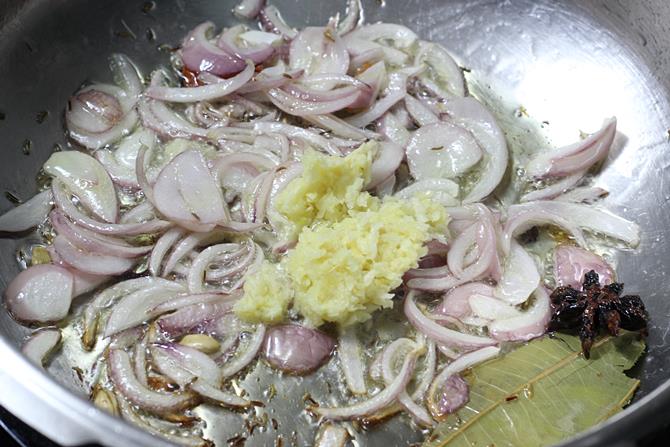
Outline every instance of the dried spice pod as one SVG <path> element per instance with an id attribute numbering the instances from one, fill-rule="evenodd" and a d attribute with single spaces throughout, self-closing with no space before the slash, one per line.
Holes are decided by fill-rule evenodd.
<path id="1" fill-rule="evenodd" d="M 549 330 L 576 329 L 581 340 L 584 356 L 588 359 L 590 355 L 590 349 L 595 339 L 603 328 L 612 336 L 617 336 L 620 329 L 638 331 L 646 337 L 648 317 L 643 301 L 636 295 L 629 295 L 621 296 L 624 286 L 621 282 L 601 286 L 598 273 L 592 270 L 585 274 L 581 291 L 569 286 L 555 288 L 551 295 L 552 309 L 552 317 Z"/>

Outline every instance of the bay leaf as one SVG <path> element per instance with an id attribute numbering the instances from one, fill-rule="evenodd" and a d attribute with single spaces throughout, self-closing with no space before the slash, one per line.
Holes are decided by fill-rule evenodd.
<path id="1" fill-rule="evenodd" d="M 470 385 L 470 399 L 467 405 L 439 424 L 423 445 L 432 447 L 493 446 L 534 447 L 551 445 L 574 435 L 610 417 L 628 404 L 639 384 L 638 380 L 626 376 L 624 372 L 633 366 L 644 350 L 644 341 L 635 333 L 624 333 L 617 337 L 605 337 L 594 343 L 590 360 L 586 360 L 581 353 L 580 341 L 577 337 L 561 334 L 534 340 L 502 356 L 473 368 L 463 375 Z"/>

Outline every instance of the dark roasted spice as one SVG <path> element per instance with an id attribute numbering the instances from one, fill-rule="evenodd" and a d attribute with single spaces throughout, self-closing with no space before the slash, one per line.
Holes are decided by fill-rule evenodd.
<path id="1" fill-rule="evenodd" d="M 602 286 L 599 281 L 599 275 L 593 269 L 585 275 L 581 291 L 568 286 L 556 288 L 551 294 L 552 308 L 552 317 L 549 330 L 576 329 L 582 343 L 582 348 L 585 358 L 589 359 L 591 346 L 602 329 L 606 330 L 611 336 L 617 336 L 620 329 L 635 331 L 640 331 L 641 335 L 646 336 L 648 315 L 643 302 L 638 295 L 629 295 L 621 296 L 624 286 L 621 282 Z"/>
<path id="2" fill-rule="evenodd" d="M 47 110 L 43 110 L 36 113 L 36 121 L 38 124 L 42 124 L 48 117 L 49 116 L 49 112 Z"/>
<path id="3" fill-rule="evenodd" d="M 28 139 L 25 139 L 22 144 L 21 149 L 24 155 L 30 155 L 33 145 L 32 140 Z"/>

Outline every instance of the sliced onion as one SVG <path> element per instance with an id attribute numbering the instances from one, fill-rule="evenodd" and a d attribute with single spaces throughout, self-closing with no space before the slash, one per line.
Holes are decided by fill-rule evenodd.
<path id="1" fill-rule="evenodd" d="M 555 197 L 554 200 L 559 201 L 563 201 L 575 203 L 580 203 L 591 204 L 608 195 L 608 191 L 600 187 L 583 186 L 585 187 L 579 187 Z"/>
<path id="2" fill-rule="evenodd" d="M 414 294 L 410 293 L 405 299 L 404 306 L 404 312 L 409 321 L 416 329 L 427 337 L 440 344 L 444 344 L 448 346 L 475 348 L 477 347 L 490 346 L 496 343 L 493 339 L 487 337 L 477 336 L 460 332 L 441 326 L 423 313 L 417 306 L 414 300 Z"/>
<path id="3" fill-rule="evenodd" d="M 411 135 L 392 112 L 386 112 L 380 120 L 380 126 L 379 130 L 386 138 L 403 147 L 406 147 L 410 139 Z"/>
<path id="4" fill-rule="evenodd" d="M 138 102 L 138 112 L 142 121 L 143 126 L 154 131 L 159 135 L 169 138 L 181 138 L 202 139 L 207 136 L 207 130 L 193 125 L 180 116 L 163 102 L 146 98 L 144 98 Z"/>
<path id="5" fill-rule="evenodd" d="M 295 38 L 298 33 L 297 31 L 286 24 L 279 11 L 274 5 L 269 5 L 261 9 L 259 16 L 262 27 L 266 30 L 280 35 L 289 40 Z"/>
<path id="6" fill-rule="evenodd" d="M 349 66 L 349 56 L 346 47 L 336 32 L 331 27 L 306 27 L 293 39 L 290 46 L 289 65 L 291 69 L 302 69 L 309 75 L 325 73 L 332 74 L 346 74 Z M 313 87 L 322 90 L 329 90 L 335 85 L 331 82 L 323 82 Z"/>
<path id="7" fill-rule="evenodd" d="M 71 241 L 62 235 L 58 235 L 54 240 L 53 245 L 60 258 L 68 265 L 73 267 L 83 272 L 98 275 L 117 275 L 125 272 L 129 270 L 135 265 L 135 261 L 131 259 L 112 256 L 96 253 L 88 252 L 79 248 Z"/>
<path id="8" fill-rule="evenodd" d="M 536 264 L 534 260 L 522 246 L 513 241 L 510 253 L 505 263 L 502 276 L 494 292 L 495 296 L 510 304 L 515 305 L 525 302 L 540 284 L 541 277 Z"/>
<path id="9" fill-rule="evenodd" d="M 426 63 L 431 69 L 420 76 L 420 80 L 435 94 L 442 98 L 449 98 L 453 95 L 461 97 L 465 96 L 466 92 L 465 83 L 462 70 L 456 63 L 443 46 L 433 42 L 420 41 L 419 50 L 416 56 L 416 63 Z"/>
<path id="10" fill-rule="evenodd" d="M 9 284 L 5 293 L 5 302 L 11 315 L 19 321 L 30 323 L 44 323 L 58 321 L 66 317 L 68 313 L 73 296 L 73 278 L 71 273 L 63 267 L 49 264 L 34 265 L 19 273 Z"/>
<path id="11" fill-rule="evenodd" d="M 258 122 L 254 124 L 254 130 L 261 134 L 266 134 L 277 133 L 285 135 L 292 139 L 298 138 L 322 150 L 330 155 L 340 156 L 343 154 L 336 145 L 326 138 L 309 130 L 300 127 L 278 122 Z"/>
<path id="12" fill-rule="evenodd" d="M 64 215 L 58 210 L 54 210 L 50 215 L 50 221 L 55 231 L 81 250 L 103 255 L 132 259 L 143 255 L 151 251 L 152 246 L 133 246 L 120 239 L 98 234 L 83 227 L 77 226 L 64 217 Z M 88 272 L 98 274 L 108 274 L 106 273 Z"/>
<path id="13" fill-rule="evenodd" d="M 56 348 L 61 339 L 61 333 L 59 329 L 55 328 L 46 328 L 37 331 L 30 335 L 22 347 L 22 352 L 30 361 L 39 366 L 42 366 L 51 352 Z"/>
<path id="14" fill-rule="evenodd" d="M 45 172 L 55 177 L 69 188 L 90 211 L 107 222 L 116 222 L 118 215 L 118 205 L 116 193 L 111 179 L 101 164 L 93 157 L 77 151 L 54 152 L 43 166 Z"/>
<path id="15" fill-rule="evenodd" d="M 395 377 L 394 364 L 394 359 L 404 352 L 409 352 L 417 346 L 415 342 L 406 338 L 400 338 L 389 344 L 384 350 L 382 354 L 381 368 L 382 376 L 386 386 L 390 385 Z M 431 417 L 425 409 L 412 400 L 407 392 L 404 390 L 398 395 L 398 400 L 403 407 L 411 414 L 416 421 L 424 426 L 430 426 L 434 423 Z"/>
<path id="16" fill-rule="evenodd" d="M 187 277 L 187 284 L 191 293 L 200 293 L 208 291 L 204 282 L 206 278 L 206 271 L 209 265 L 218 258 L 229 254 L 239 249 L 238 244 L 228 243 L 209 246 L 201 252 L 193 261 Z M 237 284 L 230 286 L 230 291 L 240 286 Z M 231 274 L 241 270 L 245 270 L 248 265 L 236 271 L 231 271 Z"/>
<path id="17" fill-rule="evenodd" d="M 344 18 L 340 23 L 338 27 L 338 34 L 343 35 L 352 31 L 358 26 L 362 25 L 363 17 L 363 9 L 360 0 L 347 0 L 346 14 Z"/>
<path id="18" fill-rule="evenodd" d="M 507 319 L 521 316 L 521 312 L 514 307 L 497 298 L 485 295 L 474 294 L 469 297 L 469 304 L 474 317 L 489 320 Z"/>
<path id="19" fill-rule="evenodd" d="M 487 296 L 492 296 L 495 290 L 492 286 L 482 283 L 476 282 L 462 285 L 453 289 L 444 295 L 442 299 L 442 303 L 433 310 L 433 315 L 454 317 L 460 319 L 471 315 L 472 311 L 470 304 L 470 297 L 474 295 Z"/>
<path id="20" fill-rule="evenodd" d="M 405 97 L 406 93 L 407 74 L 397 72 L 392 73 L 388 76 L 389 80 L 388 85 L 384 91 L 382 97 L 370 108 L 365 111 L 359 113 L 345 119 L 349 124 L 358 127 L 364 127 L 373 121 L 379 118 L 383 115 L 394 105 Z"/>
<path id="21" fill-rule="evenodd" d="M 322 115 L 338 111 L 351 106 L 357 102 L 361 91 L 352 87 L 343 87 L 339 90 L 344 90 L 347 94 L 339 98 L 327 101 L 316 101 L 304 100 L 290 94 L 279 88 L 270 89 L 267 94 L 272 103 L 281 110 L 289 114 L 297 116 Z"/>
<path id="22" fill-rule="evenodd" d="M 82 272 L 70 267 L 68 269 L 73 276 L 74 283 L 73 284 L 73 297 L 77 297 L 92 291 L 94 290 L 102 284 L 108 281 L 112 277 L 109 275 L 98 275 Z"/>
<path id="23" fill-rule="evenodd" d="M 207 37 L 207 33 L 211 31 L 214 27 L 213 23 L 208 21 L 201 24 L 194 28 L 186 38 L 180 51 L 182 60 L 185 66 L 193 72 L 209 72 L 219 76 L 228 76 L 241 72 L 245 67 L 245 62 L 233 54 L 231 54 L 211 43 Z"/>
<path id="24" fill-rule="evenodd" d="M 120 349 L 109 349 L 108 358 L 109 376 L 116 390 L 120 393 L 130 402 L 149 412 L 157 414 L 165 414 L 178 412 L 191 407 L 197 403 L 197 399 L 191 392 L 173 393 L 165 393 L 154 391 L 142 385 L 137 379 L 134 374 L 130 358 L 126 352 Z"/>
<path id="25" fill-rule="evenodd" d="M 362 346 L 355 327 L 351 326 L 350 327 L 340 328 L 340 332 L 337 345 L 337 350 L 341 368 L 348 388 L 352 393 L 361 395 L 367 393 L 367 387 L 365 381 L 365 368 L 362 359 Z"/>
<path id="26" fill-rule="evenodd" d="M 186 333 L 192 332 L 194 328 L 204 325 L 208 322 L 216 320 L 232 310 L 233 301 L 225 300 L 208 303 L 200 303 L 184 307 L 171 314 L 160 317 L 157 321 L 157 325 L 164 334 L 173 337 L 177 337 Z"/>
<path id="27" fill-rule="evenodd" d="M 361 26 L 349 33 L 347 37 L 371 41 L 383 40 L 386 41 L 392 41 L 397 48 L 407 49 L 413 45 L 417 40 L 417 36 L 413 31 L 406 27 L 401 25 L 385 23 L 377 23 Z"/>
<path id="28" fill-rule="evenodd" d="M 160 373 L 166 376 L 182 387 L 186 386 L 197 378 L 207 383 L 216 387 L 220 386 L 222 379 L 221 372 L 217 364 L 207 355 L 196 349 L 186 346 L 174 343 L 155 343 L 150 348 L 152 361 Z"/>
<path id="29" fill-rule="evenodd" d="M 184 288 L 180 284 L 174 283 L 162 283 L 155 286 L 142 289 L 131 293 L 123 297 L 114 307 L 108 318 L 104 333 L 104 337 L 109 337 L 124 330 L 137 326 L 155 317 L 161 313 L 155 310 L 159 305 L 173 299 L 179 294 L 184 292 Z"/>
<path id="30" fill-rule="evenodd" d="M 420 126 L 425 126 L 439 123 L 439 117 L 431 110 L 420 101 L 409 94 L 405 96 L 405 106 L 408 112 L 415 122 Z"/>
<path id="31" fill-rule="evenodd" d="M 239 74 L 227 79 L 220 79 L 219 82 L 203 86 L 193 87 L 173 87 L 151 86 L 146 90 L 145 95 L 154 99 L 171 102 L 184 103 L 217 100 L 231 94 L 247 83 L 252 77 L 255 72 L 253 63 L 247 60 L 246 67 Z"/>
<path id="32" fill-rule="evenodd" d="M 500 351 L 499 347 L 490 346 L 463 355 L 447 365 L 435 378 L 429 390 L 427 399 L 428 407 L 432 415 L 439 421 L 443 420 L 451 413 L 455 412 L 467 402 L 469 398 L 467 385 L 457 379 L 450 379 L 459 373 L 475 365 L 497 356 Z"/>
<path id="33" fill-rule="evenodd" d="M 20 232 L 28 230 L 42 224 L 46 219 L 53 205 L 53 198 L 51 190 L 47 189 L 37 194 L 27 201 L 0 216 L 0 232 Z"/>
<path id="34" fill-rule="evenodd" d="M 534 301 L 530 307 L 519 316 L 506 319 L 496 320 L 489 325 L 489 333 L 492 338 L 501 341 L 526 341 L 543 335 L 551 318 L 551 308 L 549 295 L 542 285 L 536 289 L 534 296 Z"/>
<path id="35" fill-rule="evenodd" d="M 134 235 L 158 232 L 170 227 L 172 224 L 163 220 L 155 219 L 147 222 L 115 224 L 99 222 L 87 216 L 77 209 L 68 196 L 61 182 L 55 181 L 52 186 L 52 191 L 56 205 L 62 210 L 65 215 L 78 224 L 82 226 L 102 234 L 129 235 Z"/>
<path id="36" fill-rule="evenodd" d="M 579 171 L 560 180 L 546 187 L 529 192 L 525 194 L 520 198 L 520 202 L 527 202 L 531 201 L 552 199 L 564 193 L 580 182 L 586 173 L 586 171 Z"/>
<path id="37" fill-rule="evenodd" d="M 118 99 L 113 95 L 97 89 L 90 87 L 79 92 L 69 100 L 69 104 L 66 113 L 66 120 L 68 125 L 73 125 L 86 131 L 93 133 L 99 133 L 107 131 L 120 121 L 123 115 L 122 106 Z"/>
<path id="38" fill-rule="evenodd" d="M 248 407 L 253 404 L 248 400 L 233 394 L 223 391 L 200 379 L 198 379 L 188 385 L 188 388 L 197 393 L 204 398 L 226 407 Z"/>
<path id="39" fill-rule="evenodd" d="M 199 294 L 179 295 L 174 298 L 159 304 L 153 308 L 152 312 L 159 313 L 165 313 L 181 309 L 188 306 L 211 304 L 228 304 L 232 305 L 240 296 L 220 293 L 203 293 Z"/>
<path id="40" fill-rule="evenodd" d="M 270 36 L 272 39 L 270 43 L 266 42 L 267 36 L 255 41 L 255 46 L 248 41 L 244 41 L 242 46 L 238 45 L 237 42 L 245 31 L 246 27 L 242 25 L 237 25 L 224 30 L 221 34 L 217 42 L 217 46 L 225 51 L 235 55 L 242 59 L 252 63 L 254 65 L 261 64 L 273 56 L 275 50 L 272 44 L 277 42 L 281 39 L 272 33 L 266 33 L 259 31 L 252 31 L 255 35 Z"/>
<path id="41" fill-rule="evenodd" d="M 184 236 L 185 232 L 183 229 L 177 228 L 173 228 L 162 235 L 158 240 L 154 246 L 149 259 L 149 272 L 154 276 L 160 276 L 163 261 L 168 251 L 174 246 L 176 242 Z"/>
<path id="42" fill-rule="evenodd" d="M 350 436 L 347 430 L 343 427 L 330 423 L 320 424 L 319 429 L 315 438 L 314 447 L 345 447 Z M 354 2 L 358 2 L 360 0 L 354 0 Z"/>
<path id="43" fill-rule="evenodd" d="M 526 167 L 527 175 L 537 178 L 568 175 L 588 170 L 592 166 L 606 157 L 616 134 L 616 118 L 607 119 L 600 130 L 581 141 L 554 151 L 541 153 L 531 160 Z"/>
<path id="44" fill-rule="evenodd" d="M 431 178 L 417 181 L 397 192 L 394 196 L 407 200 L 418 194 L 424 194 L 439 203 L 445 206 L 456 206 L 459 202 L 458 198 L 459 192 L 459 185 L 452 180 L 439 178 L 435 179 Z"/>
<path id="45" fill-rule="evenodd" d="M 381 142 L 374 161 L 373 162 L 370 169 L 371 180 L 366 186 L 367 190 L 377 186 L 393 175 L 403 160 L 405 153 L 402 147 L 390 141 L 388 142 Z"/>
<path id="46" fill-rule="evenodd" d="M 137 100 L 142 92 L 144 86 L 143 85 L 142 77 L 137 68 L 133 63 L 126 55 L 117 53 L 111 55 L 109 59 L 110 70 L 111 70 L 114 77 L 114 82 L 123 89 L 130 99 L 131 104 L 134 104 Z"/>
<path id="47" fill-rule="evenodd" d="M 508 151 L 504 135 L 492 114 L 480 103 L 472 97 L 455 98 L 446 103 L 450 121 L 465 128 L 473 135 L 487 155 L 486 165 L 482 169 L 481 178 L 463 200 L 464 203 L 472 203 L 480 201 L 492 192 L 502 179 L 507 168 L 508 158 Z"/>
<path id="48" fill-rule="evenodd" d="M 614 282 L 614 272 L 611 266 L 601 257 L 587 250 L 578 247 L 567 245 L 559 245 L 554 252 L 554 277 L 557 286 L 570 286 L 577 290 L 581 290 L 585 274 L 592 270 L 597 273 L 601 284 L 609 284 Z"/>
<path id="49" fill-rule="evenodd" d="M 379 139 L 379 134 L 365 129 L 360 129 L 351 125 L 339 117 L 329 114 L 324 114 L 322 115 L 310 115 L 302 117 L 304 120 L 330 131 L 335 135 L 345 138 L 349 138 L 357 140 L 362 140 L 368 138 L 375 139 Z"/>
<path id="50" fill-rule="evenodd" d="M 335 346 L 335 341 L 323 332 L 303 326 L 294 324 L 271 327 L 266 333 L 263 354 L 265 359 L 274 367 L 283 371 L 301 375 L 313 371 L 326 362 Z"/>
<path id="51" fill-rule="evenodd" d="M 133 351 L 133 365 L 135 374 L 138 380 L 143 386 L 148 387 L 147 358 L 147 346 L 150 335 L 149 330 L 135 345 Z"/>
<path id="52" fill-rule="evenodd" d="M 163 214 L 183 226 L 186 225 L 192 228 L 194 224 L 212 224 L 227 221 L 227 214 L 221 190 L 217 185 L 202 154 L 195 150 L 188 150 L 177 155 L 160 173 L 154 187 L 154 199 L 156 208 Z"/>
<path id="53" fill-rule="evenodd" d="M 508 218 L 504 231 L 502 243 L 504 250 L 509 251 L 511 238 L 528 230 L 533 226 L 550 223 L 561 227 L 571 233 L 580 245 L 585 245 L 585 241 L 580 229 L 582 228 L 620 240 L 632 247 L 636 247 L 640 242 L 639 225 L 610 213 L 587 205 L 556 201 L 541 201 L 511 206 L 508 210 Z"/>
<path id="54" fill-rule="evenodd" d="M 180 425 L 164 423 L 158 428 L 146 421 L 146 417 L 142 417 L 137 414 L 129 402 L 122 398 L 117 400 L 123 419 L 128 421 L 139 428 L 151 434 L 160 440 L 165 440 L 176 445 L 188 447 L 202 447 L 204 441 L 201 436 L 189 434 L 185 435 L 179 432 Z"/>
<path id="55" fill-rule="evenodd" d="M 265 6 L 266 0 L 242 0 L 235 6 L 233 10 L 234 14 L 242 18 L 251 19 L 256 18 L 260 12 Z"/>
<path id="56" fill-rule="evenodd" d="M 227 378 L 233 376 L 248 366 L 256 357 L 262 347 L 265 336 L 266 329 L 264 325 L 257 325 L 255 332 L 249 336 L 244 352 L 240 353 L 238 352 L 234 358 L 228 361 L 222 366 L 222 375 Z"/>
<path id="57" fill-rule="evenodd" d="M 225 236 L 224 232 L 219 230 L 208 233 L 197 233 L 189 235 L 176 244 L 170 255 L 164 265 L 162 276 L 170 274 L 181 260 L 196 247 L 210 244 L 221 241 Z"/>
<path id="58" fill-rule="evenodd" d="M 371 398 L 348 406 L 331 408 L 315 407 L 310 408 L 313 412 L 325 418 L 333 420 L 345 420 L 358 418 L 375 413 L 395 401 L 399 395 L 405 388 L 411 379 L 412 374 L 417 356 L 421 353 L 424 348 L 420 347 L 409 352 L 405 357 L 402 366 L 392 382 L 381 391 Z"/>

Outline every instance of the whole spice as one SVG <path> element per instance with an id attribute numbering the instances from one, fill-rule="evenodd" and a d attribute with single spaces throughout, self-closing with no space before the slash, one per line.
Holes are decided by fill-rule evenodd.
<path id="1" fill-rule="evenodd" d="M 621 296 L 624 287 L 622 283 L 617 283 L 601 286 L 598 274 L 593 269 L 585 274 L 581 292 L 570 286 L 556 288 L 551 295 L 553 313 L 550 325 L 550 330 L 566 329 L 577 329 L 582 345 L 584 356 L 588 359 L 590 355 L 590 348 L 601 329 L 605 329 L 613 336 L 618 335 L 620 329 L 639 331 L 642 335 L 646 335 L 647 329 L 648 314 L 640 297 L 636 295 L 629 295 Z"/>

